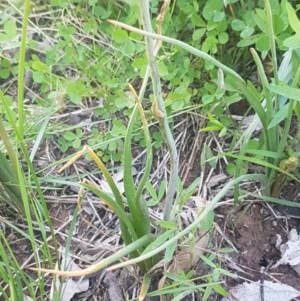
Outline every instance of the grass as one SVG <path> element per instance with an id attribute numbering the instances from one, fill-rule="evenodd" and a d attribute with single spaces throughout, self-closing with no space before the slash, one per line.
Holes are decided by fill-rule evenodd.
<path id="1" fill-rule="evenodd" d="M 240 191 L 239 184 L 247 180 L 259 181 L 264 189 L 264 195 L 254 195 L 264 201 L 296 206 L 289 201 L 277 199 L 286 178 L 299 182 L 299 176 L 292 174 L 297 170 L 299 151 L 290 141 L 291 117 L 298 112 L 296 93 L 300 71 L 293 65 L 284 80 L 285 67 L 277 68 L 278 54 L 283 51 L 272 41 L 268 49 L 274 72 L 274 82 L 269 82 L 260 59 L 267 53 L 250 49 L 262 83 L 262 92 L 257 89 L 232 68 L 225 55 L 218 57 L 215 47 L 225 54 L 225 46 L 234 50 L 236 45 L 225 42 L 227 33 L 223 23 L 232 23 L 231 13 L 218 22 L 218 15 L 210 17 L 208 7 L 211 3 L 203 4 L 203 19 L 197 17 L 190 2 L 184 8 L 179 1 L 169 8 L 167 2 L 161 8 L 141 2 L 131 6 L 118 3 L 68 3 L 64 1 L 49 6 L 44 18 L 37 10 L 46 8 L 40 3 L 35 4 L 35 14 L 42 18 L 42 23 L 35 24 L 30 17 L 30 1 L 26 0 L 23 7 L 9 3 L 15 11 L 12 22 L 6 21 L 2 38 L 1 66 L 8 68 L 11 77 L 17 77 L 17 118 L 12 110 L 7 88 L 0 91 L 1 107 L 6 123 L 0 121 L 0 134 L 3 142 L 0 175 L 2 200 L 6 200 L 9 209 L 1 221 L 9 231 L 28 242 L 28 252 L 34 254 L 26 261 L 15 253 L 12 244 L 4 231 L 0 231 L 0 273 L 2 280 L 0 292 L 4 300 L 22 300 L 25 295 L 35 300 L 51 298 L 58 301 L 62 294 L 61 287 L 50 293 L 45 272 L 65 276 L 84 276 L 102 269 L 113 270 L 136 263 L 144 275 L 142 295 L 146 295 L 152 276 L 151 269 L 157 264 L 167 266 L 183 243 L 191 244 L 199 225 L 208 232 L 212 226 L 215 207 L 229 190 L 235 187 L 235 203 L 250 192 Z M 216 170 L 216 160 L 225 156 L 235 168 L 235 175 L 196 217 L 191 223 L 182 227 L 177 222 L 182 207 L 196 190 L 199 179 L 184 190 L 180 182 L 178 148 L 175 135 L 177 118 L 183 118 L 185 113 L 197 117 L 208 116 L 202 131 L 220 131 L 219 140 L 228 133 L 234 133 L 235 146 L 216 154 L 207 148 L 202 158 Z M 66 257 L 74 251 L 73 233 L 77 230 L 76 223 L 84 218 L 84 207 L 87 191 L 91 192 L 108 207 L 106 211 L 118 216 L 124 247 L 89 267 L 74 273 L 60 265 L 62 252 Z M 168 279 L 164 287 L 149 295 L 166 294 L 178 300 L 193 292 L 207 300 L 213 290 L 224 296 L 226 292 L 222 287 L 222 277 L 232 275 L 215 264 L 216 257 L 201 253 L 201 261 L 212 269 L 212 273 L 196 278 L 191 270 L 182 272 L 179 277 L 165 271 Z M 149 178 L 155 166 L 152 161 L 153 127 L 159 128 L 156 142 L 169 152 L 170 169 L 163 185 L 166 201 L 162 220 L 152 220 L 152 211 L 145 199 L 149 196 L 146 187 L 156 203 L 162 199 L 164 192 L 150 183 Z M 60 195 L 66 186 L 79 187 L 78 206 L 73 209 L 69 232 L 60 239 L 56 228 L 51 204 L 47 200 L 47 194 L 54 193 L 61 203 Z M 231 99 L 245 97 L 256 114 L 248 131 L 241 133 L 224 117 Z M 139 181 L 133 177 L 132 149 L 134 137 L 140 148 L 146 147 L 145 162 Z M 52 46 L 42 50 L 43 57 L 33 49 L 30 57 L 26 56 L 27 46 L 33 43 L 27 37 L 28 29 L 34 29 L 39 36 L 51 42 Z M 30 70 L 40 98 L 28 106 L 24 103 L 25 81 L 25 70 Z M 75 125 L 65 125 L 60 116 L 74 113 L 74 109 L 99 119 Z M 4 47 L 15 47 L 13 43 L 19 39 L 18 68 L 7 63 Z M 263 32 L 276 40 L 269 1 L 265 1 L 265 27 Z M 123 165 L 124 196 L 113 176 L 114 170 L 107 165 L 118 165 L 121 161 Z M 75 159 L 87 154 L 96 164 L 91 172 L 75 163 Z M 262 124 L 263 130 L 256 144 L 256 151 L 248 147 L 257 122 Z M 247 163 L 264 166 L 264 173 L 242 174 Z M 191 14 L 192 38 L 183 31 L 181 21 Z M 192 84 L 202 73 L 212 79 L 199 88 Z M 47 166 L 39 170 L 37 163 L 46 144 Z M 111 192 L 105 191 L 97 186 L 101 173 L 109 184 Z M 209 22 L 215 22 L 216 34 L 206 35 L 199 26 L 209 32 Z M 191 66 L 196 57 L 204 61 L 200 70 Z M 295 54 L 281 63 L 290 66 L 298 59 Z M 29 116 L 29 109 L 42 113 L 42 117 Z M 36 281 L 28 272 L 28 268 L 38 271 Z M 294 21 L 290 6 L 288 18 L 291 25 Z M 78 175 L 68 174 L 67 168 L 73 168 Z M 139 27 L 139 15 L 143 16 L 142 31 Z M 159 20 L 152 17 L 149 11 L 160 16 Z M 152 87 L 148 97 L 149 75 Z M 59 169 L 66 173 L 59 176 L 55 174 Z M 99 123 L 105 124 L 105 131 L 100 130 Z M 134 78 L 142 78 L 139 84 L 134 83 Z M 247 10 L 245 3 L 241 2 L 242 10 Z M 17 217 L 22 225 L 12 222 Z M 257 49 L 266 47 L 257 42 Z M 157 34 L 152 33 L 151 26 L 157 30 Z M 58 155 L 51 154 L 52 150 L 59 151 Z M 292 36 L 291 29 L 283 30 Z M 285 164 L 293 161 L 293 168 Z M 284 119 L 285 124 L 282 130 L 281 123 Z M 92 147 L 82 148 L 87 143 Z M 128 254 L 131 259 L 123 260 Z M 78 156 L 72 159 L 78 149 Z M 222 3 L 218 10 L 223 11 Z M 139 87 L 139 96 L 135 91 Z"/>

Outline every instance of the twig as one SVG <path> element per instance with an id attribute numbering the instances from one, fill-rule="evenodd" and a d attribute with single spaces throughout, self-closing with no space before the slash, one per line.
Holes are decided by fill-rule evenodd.
<path id="1" fill-rule="evenodd" d="M 264 295 L 264 278 L 265 274 L 272 265 L 273 263 L 273 261 L 270 261 L 267 266 L 267 267 L 262 266 L 260 272 L 261 273 L 260 278 L 260 297 L 261 301 L 264 301 L 265 300 Z"/>

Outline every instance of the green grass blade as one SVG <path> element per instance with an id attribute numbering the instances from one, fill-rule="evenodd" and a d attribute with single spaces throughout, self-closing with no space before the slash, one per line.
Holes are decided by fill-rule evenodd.
<path id="1" fill-rule="evenodd" d="M 25 177 L 22 172 L 21 167 L 19 167 L 19 161 L 17 160 L 18 175 L 17 175 L 19 183 L 22 196 L 22 201 L 25 211 L 25 215 L 30 217 L 27 220 L 30 236 L 30 241 L 34 241 L 34 234 L 31 215 L 33 213 L 36 220 L 39 224 L 41 226 L 45 224 L 49 225 L 50 232 L 52 239 L 55 252 L 56 258 L 59 258 L 59 254 L 51 219 L 49 215 L 43 193 L 41 189 L 40 184 L 36 175 L 35 170 L 29 157 L 28 152 L 23 140 L 20 135 L 17 126 L 9 108 L 5 101 L 3 104 L 8 120 L 12 126 L 15 134 L 18 140 L 23 155 L 26 161 L 29 171 L 27 177 L 29 183 L 30 181 L 30 185 L 26 185 Z M 52 256 L 53 252 L 49 248 L 47 241 L 47 233 L 44 231 L 39 232 L 42 236 L 44 243 L 45 252 L 49 255 L 47 258 L 49 261 L 50 265 L 52 265 Z M 33 190 L 33 186 L 31 184 L 32 179 L 34 183 L 36 191 Z M 36 203 L 34 199 L 37 191 L 38 195 Z M 41 221 L 41 218 L 46 219 Z"/>
<path id="2" fill-rule="evenodd" d="M 273 169 L 288 176 L 299 183 L 300 183 L 300 179 L 299 179 L 290 173 L 285 170 L 282 169 L 276 165 L 269 163 L 268 162 L 261 159 L 250 157 L 249 157 L 242 155 L 236 155 L 229 153 L 224 153 L 222 154 L 233 158 L 240 159 L 244 161 L 254 163 L 254 164 L 270 168 L 271 169 Z"/>
<path id="3" fill-rule="evenodd" d="M 90 151 L 89 150 L 89 154 L 95 162 L 104 175 L 107 182 L 114 196 L 116 201 L 120 207 L 124 210 L 124 206 L 122 198 L 122 196 L 115 183 L 115 182 L 107 169 L 100 158 L 94 153 Z M 91 151 L 90 147 L 87 146 L 87 149 L 88 147 Z"/>
<path id="4" fill-rule="evenodd" d="M 13 169 L 16 178 L 17 174 L 17 167 L 16 160 L 17 162 L 16 156 L 7 134 L 2 122 L 2 119 L 0 119 L 0 136 L 4 144 L 6 150 L 10 159 Z M 1 90 L 0 93 L 0 99 L 2 103 L 7 105 L 7 103 L 3 94 Z M 9 170 L 9 167 L 8 169 L 6 165 L 6 169 Z M 2 162 L 4 165 L 3 161 Z"/>
<path id="5" fill-rule="evenodd" d="M 25 83 L 24 85 L 25 67 L 25 63 L 27 44 L 27 29 L 28 25 L 29 15 L 30 0 L 25 0 L 24 2 L 23 11 L 22 34 L 20 49 L 19 58 L 18 84 L 18 114 L 19 119 L 18 126 L 19 133 L 21 140 L 19 141 L 23 141 L 24 137 L 24 91 Z"/>
<path id="6" fill-rule="evenodd" d="M 255 49 L 251 48 L 251 50 L 250 50 L 252 54 L 258 70 L 264 92 L 266 101 L 266 116 L 267 120 L 266 120 L 268 127 L 274 115 L 272 96 L 269 89 L 267 88 L 268 84 L 268 81 L 261 61 Z M 267 138 L 266 136 L 265 138 L 266 144 L 266 148 L 271 151 L 275 151 L 278 144 L 278 137 L 276 137 L 276 132 L 278 131 L 274 128 L 270 129 L 269 129 Z"/>
<path id="7" fill-rule="evenodd" d="M 135 203 L 134 204 L 135 196 L 135 192 L 136 192 L 134 183 L 133 179 L 132 168 L 132 155 L 131 151 L 132 135 L 133 127 L 136 121 L 137 117 L 138 109 L 136 104 L 134 108 L 130 119 L 127 128 L 124 144 L 124 180 L 123 178 L 124 184 L 125 193 L 128 203 L 128 205 L 130 209 L 130 211 L 134 211 Z"/>
<path id="8" fill-rule="evenodd" d="M 138 109 L 142 122 L 142 126 L 143 128 L 146 145 L 147 150 L 146 155 L 147 156 L 145 169 L 142 177 L 138 186 L 137 190 L 135 194 L 135 201 L 137 202 L 140 200 L 142 193 L 143 190 L 150 174 L 152 165 L 153 157 L 152 147 L 150 135 L 148 127 L 148 124 L 141 104 L 139 99 L 137 99 L 137 105 Z"/>
<path id="9" fill-rule="evenodd" d="M 21 193 L 19 184 L 14 174 L 12 174 L 12 170 L 8 163 L 6 159 L 0 151 L 0 181 L 5 191 L 9 196 L 10 197 L 9 199 L 5 199 L 5 202 L 13 208 L 16 209 L 23 214 L 25 214 L 24 207 L 22 200 L 22 195 Z M 11 202 L 13 202 L 14 206 L 12 206 Z"/>
<path id="10" fill-rule="evenodd" d="M 274 33 L 273 19 L 273 15 L 270 4 L 269 0 L 264 0 L 267 18 L 266 22 L 267 26 L 267 33 L 270 39 L 271 54 L 271 58 L 273 69 L 275 84 L 278 85 L 279 83 L 278 71 L 277 58 L 276 43 L 276 39 Z M 275 114 L 279 109 L 279 99 L 278 95 L 275 95 Z M 278 132 L 277 131 L 276 136 L 278 136 Z"/>
<path id="11" fill-rule="evenodd" d="M 276 198 L 272 197 L 270 197 L 246 191 L 244 192 L 248 194 L 247 195 L 254 197 L 256 199 L 260 199 L 266 202 L 269 202 L 285 206 L 297 208 L 300 208 L 300 203 L 296 202 L 289 201 Z"/>
<path id="12" fill-rule="evenodd" d="M 299 89 L 296 88 L 297 85 L 293 84 L 296 82 L 293 79 L 293 83 L 292 87 L 286 85 L 284 86 L 280 85 L 276 85 L 270 84 L 267 86 L 269 90 L 270 90 L 275 93 L 286 97 L 293 100 L 300 101 L 300 98 Z"/>

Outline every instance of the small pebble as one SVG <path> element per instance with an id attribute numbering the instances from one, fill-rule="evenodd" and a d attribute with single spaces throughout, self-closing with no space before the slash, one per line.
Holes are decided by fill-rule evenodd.
<path id="1" fill-rule="evenodd" d="M 290 241 L 294 242 L 299 240 L 298 234 L 296 229 L 291 229 L 290 234 L 289 232 L 288 237 L 289 241 Z"/>
<path id="2" fill-rule="evenodd" d="M 275 219 L 273 222 L 272 220 L 272 225 L 273 227 L 277 227 L 277 221 Z"/>
<path id="3" fill-rule="evenodd" d="M 80 123 L 82 119 L 81 118 L 79 115 L 70 114 L 68 117 L 67 121 L 65 122 L 69 125 L 76 125 Z"/>

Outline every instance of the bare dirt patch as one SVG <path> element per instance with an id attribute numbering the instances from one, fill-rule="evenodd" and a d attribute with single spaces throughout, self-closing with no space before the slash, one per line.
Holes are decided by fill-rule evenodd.
<path id="1" fill-rule="evenodd" d="M 234 210 L 228 213 L 226 226 L 219 220 L 221 226 L 225 226 L 226 232 L 232 242 L 238 250 L 238 254 L 234 253 L 231 254 L 231 263 L 227 268 L 235 272 L 240 277 L 236 280 L 227 278 L 227 290 L 245 281 L 257 281 L 261 279 L 261 267 L 271 266 L 277 262 L 281 256 L 280 252 L 276 246 L 277 234 L 281 235 L 284 242 L 287 241 L 288 230 L 297 226 L 297 220 L 288 218 L 288 215 L 283 218 L 276 218 L 273 214 L 273 208 L 271 209 L 263 203 L 259 202 L 255 202 L 239 206 Z M 289 265 L 281 265 L 274 269 L 270 268 L 264 276 L 264 280 L 286 284 L 300 291 L 300 285 L 299 276 Z M 231 267 L 235 265 L 240 268 L 240 272 Z M 277 217 L 283 217 L 276 209 Z"/>

